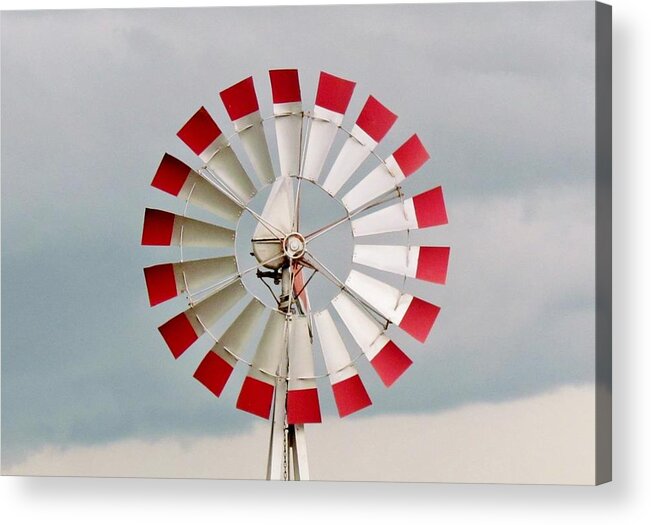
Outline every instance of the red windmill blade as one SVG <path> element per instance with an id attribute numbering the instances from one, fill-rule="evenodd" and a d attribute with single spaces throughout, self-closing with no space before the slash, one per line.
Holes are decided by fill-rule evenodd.
<path id="1" fill-rule="evenodd" d="M 397 116 L 373 97 L 369 96 L 356 121 L 351 133 L 326 177 L 321 187 L 330 194 L 335 195 L 362 163 L 374 150 L 378 144 L 387 134 L 397 119 Z"/>
<path id="2" fill-rule="evenodd" d="M 321 72 L 317 89 L 315 105 L 312 113 L 313 117 L 310 128 L 310 135 L 305 154 L 305 163 L 303 169 L 303 177 L 309 180 L 318 180 L 322 171 L 325 161 L 335 139 L 338 129 L 341 125 L 355 88 L 355 82 L 340 78 L 325 72 Z"/>
<path id="3" fill-rule="evenodd" d="M 393 191 L 408 177 L 421 168 L 430 157 L 418 136 L 414 134 L 391 155 L 342 197 L 342 202 L 347 209 L 352 212 L 376 198 L 388 192 Z"/>

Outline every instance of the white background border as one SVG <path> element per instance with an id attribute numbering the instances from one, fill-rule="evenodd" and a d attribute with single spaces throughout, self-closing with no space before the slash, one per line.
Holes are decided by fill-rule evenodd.
<path id="1" fill-rule="evenodd" d="M 651 217 L 651 136 L 649 107 L 651 50 L 651 3 L 646 0 L 613 0 L 613 82 L 614 104 L 613 219 L 614 475 L 614 482 L 596 488 L 590 487 L 356 483 L 283 483 L 174 480 L 65 478 L 0 478 L 0 523 L 105 523 L 134 522 L 164 524 L 224 523 L 253 519 L 268 523 L 304 521 L 308 523 L 339 522 L 419 523 L 428 522 L 445 524 L 479 522 L 530 524 L 541 523 L 643 523 L 651 518 L 651 465 L 650 456 L 651 344 L 648 327 L 651 322 L 651 310 L 648 306 L 651 261 L 649 245 Z M 0 0 L 1 9 L 180 6 L 180 2 L 141 0 L 121 1 L 69 1 L 61 2 Z M 277 2 L 248 2 L 255 5 L 327 3 L 284 0 Z M 193 1 L 190 5 L 236 5 L 240 2 Z"/>

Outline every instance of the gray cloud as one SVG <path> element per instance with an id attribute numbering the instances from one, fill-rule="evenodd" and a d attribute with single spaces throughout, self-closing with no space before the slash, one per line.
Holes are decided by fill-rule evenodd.
<path id="1" fill-rule="evenodd" d="M 498 404 L 482 403 L 436 414 L 378 416 L 374 418 L 339 420 L 330 425 L 311 426 L 307 430 L 311 480 L 429 481 L 477 483 L 509 483 L 594 484 L 594 391 L 588 387 L 578 388 L 565 387 L 536 397 Z M 29 456 L 25 461 L 5 471 L 10 475 L 141 476 L 243 479 L 263 479 L 266 460 L 267 426 L 258 422 L 249 432 L 213 438 L 142 440 L 121 440 L 107 445 L 77 446 L 65 450 L 54 446 L 44 447 Z"/>
<path id="2" fill-rule="evenodd" d="M 417 362 L 406 377 L 387 392 L 363 364 L 375 404 L 368 413 L 434 410 L 478 400 L 518 397 L 558 384 L 591 381 L 593 373 L 594 100 L 593 3 L 415 6 L 211 9 L 2 13 L 2 365 L 3 461 L 13 462 L 40 444 L 99 443 L 127 436 L 145 437 L 202 433 L 232 433 L 252 424 L 250 417 L 232 409 L 241 375 L 232 379 L 223 401 L 215 402 L 190 375 L 210 342 L 202 341 L 177 363 L 172 360 L 154 327 L 179 310 L 180 302 L 148 309 L 141 268 L 177 254 L 138 247 L 143 209 L 147 205 L 181 210 L 180 205 L 147 187 L 165 149 L 195 165 L 195 160 L 174 135 L 181 123 L 203 103 L 224 127 L 228 120 L 216 97 L 218 90 L 252 73 L 265 111 L 269 113 L 267 68 L 299 67 L 305 101 L 310 105 L 321 68 L 359 81 L 346 123 L 350 125 L 369 91 L 401 115 L 379 153 L 385 156 L 416 130 L 433 154 L 430 163 L 406 185 L 414 193 L 441 182 L 445 187 L 451 226 L 415 235 L 424 242 L 453 245 L 449 283 L 445 288 L 409 283 L 408 287 L 445 306 L 437 327 L 425 349 L 396 333 L 396 338 Z M 332 414 L 332 400 L 324 395 L 325 410 Z"/>

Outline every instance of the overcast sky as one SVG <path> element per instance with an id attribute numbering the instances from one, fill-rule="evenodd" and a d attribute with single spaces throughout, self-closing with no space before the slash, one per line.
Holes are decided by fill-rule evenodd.
<path id="1" fill-rule="evenodd" d="M 374 404 L 342 426 L 353 446 L 378 432 L 371 420 L 410 416 L 436 426 L 437 414 L 478 403 L 504 407 L 504 402 L 594 387 L 594 6 L 593 2 L 417 5 L 412 6 L 208 9 L 2 13 L 2 469 L 30 464 L 44 450 L 60 450 L 162 439 L 226 439 L 230 436 L 248 436 L 264 449 L 257 419 L 233 409 L 243 371 L 231 379 L 223 397 L 217 400 L 191 376 L 211 341 L 202 339 L 178 361 L 173 360 L 155 328 L 178 311 L 180 302 L 149 309 L 141 269 L 178 254 L 139 246 L 144 206 L 183 209 L 148 186 L 165 150 L 196 166 L 197 161 L 174 134 L 198 107 L 204 104 L 225 129 L 229 122 L 218 98 L 218 91 L 253 73 L 265 117 L 271 113 L 267 69 L 298 67 L 304 100 L 311 105 L 320 69 L 358 81 L 346 120 L 349 128 L 368 94 L 373 94 L 400 116 L 377 153 L 384 157 L 416 131 L 433 157 L 405 186 L 410 195 L 442 183 L 451 225 L 412 236 L 424 244 L 448 244 L 453 248 L 447 286 L 407 282 L 407 288 L 444 308 L 426 345 L 422 346 L 392 328 L 391 334 L 416 363 L 397 384 L 387 391 L 366 363 L 359 366 Z M 544 397 L 582 412 L 593 410 L 591 395 Z M 337 419 L 326 382 L 321 393 L 326 425 Z M 569 440 L 576 437 L 563 421 L 552 417 L 549 424 Z M 243 451 L 241 460 L 246 473 L 254 460 Z M 522 431 L 523 448 L 530 435 Z"/>

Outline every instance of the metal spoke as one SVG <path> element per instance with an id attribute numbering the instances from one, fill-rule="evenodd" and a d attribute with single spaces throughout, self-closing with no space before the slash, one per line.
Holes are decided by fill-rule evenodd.
<path id="1" fill-rule="evenodd" d="M 315 239 L 333 229 L 350 219 L 352 215 L 348 215 L 341 218 L 336 221 L 317 230 L 309 234 L 305 238 L 305 242 L 307 243 Z"/>
<path id="2" fill-rule="evenodd" d="M 345 292 L 367 310 L 371 313 L 383 319 L 386 326 L 392 322 L 389 319 L 353 291 L 322 263 L 315 258 L 312 254 L 306 251 L 305 255 L 311 260 L 309 261 L 317 271 L 322 271 L 324 276 L 326 277 L 343 291 Z"/>
<path id="3" fill-rule="evenodd" d="M 330 231 L 348 220 L 350 220 L 357 215 L 374 207 L 379 206 L 402 196 L 401 189 L 397 188 L 371 201 L 364 206 L 329 224 L 320 228 L 309 234 L 305 238 L 306 243 L 311 241 Z"/>
<path id="4" fill-rule="evenodd" d="M 300 197 L 301 187 L 303 179 L 301 176 L 298 180 L 297 189 L 295 197 L 294 207 L 293 220 L 293 231 L 299 231 L 299 221 Z"/>

